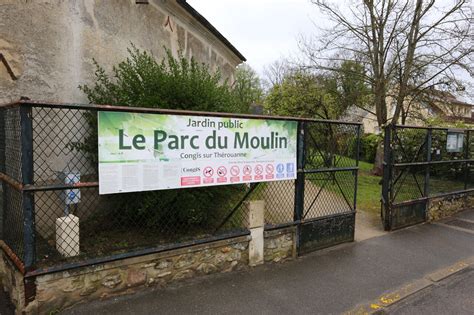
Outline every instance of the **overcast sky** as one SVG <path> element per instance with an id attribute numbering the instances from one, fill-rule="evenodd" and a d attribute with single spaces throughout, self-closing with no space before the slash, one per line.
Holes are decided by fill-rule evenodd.
<path id="1" fill-rule="evenodd" d="M 247 58 L 247 63 L 261 75 L 263 74 L 263 67 L 282 57 L 294 56 L 298 55 L 298 38 L 302 36 L 309 37 L 317 33 L 317 29 L 315 25 L 322 26 L 329 23 L 308 0 L 188 0 L 188 2 L 212 24 Z M 469 90 L 470 96 L 464 95 L 462 100 L 467 102 L 474 103 L 474 80 L 461 71 L 460 76 L 471 83 Z M 436 6 L 451 5 L 453 0 L 438 0 Z"/>
<path id="2" fill-rule="evenodd" d="M 312 21 L 317 19 L 317 11 L 309 0 L 187 0 L 197 10 L 227 38 L 247 59 L 248 64 L 261 74 L 263 66 L 277 59 L 297 52 L 297 39 L 300 34 L 309 35 L 317 30 Z"/>

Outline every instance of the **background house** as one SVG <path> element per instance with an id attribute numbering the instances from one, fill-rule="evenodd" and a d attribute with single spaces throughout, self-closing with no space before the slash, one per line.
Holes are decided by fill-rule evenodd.
<path id="1" fill-rule="evenodd" d="M 448 122 L 456 122 L 460 121 L 469 124 L 474 124 L 474 120 L 472 117 L 474 108 L 474 104 L 471 104 L 448 92 L 431 89 L 429 89 L 416 97 L 407 96 L 404 105 L 405 114 L 404 124 L 408 125 L 421 126 L 425 125 L 429 120 L 438 119 Z M 376 116 L 368 112 L 361 109 L 355 109 L 351 115 L 354 119 L 363 123 L 365 133 L 378 133 L 379 131 Z M 395 112 L 396 99 L 389 96 L 387 99 L 388 118 L 391 119 Z M 398 124 L 403 122 L 401 117 Z"/>
<path id="2" fill-rule="evenodd" d="M 82 84 L 90 84 L 94 74 L 93 58 L 108 70 L 127 56 L 127 49 L 132 43 L 141 49 L 151 51 L 159 60 L 164 54 L 164 47 L 170 49 L 175 56 L 180 49 L 187 56 L 208 64 L 213 71 L 219 68 L 224 79 L 228 79 L 232 82 L 236 66 L 245 61 L 244 56 L 216 29 L 184 0 L 118 0 L 110 1 L 92 0 L 74 1 L 52 0 L 25 1 L 11 0 L 0 0 L 0 103 L 10 102 L 24 96 L 34 99 L 69 102 L 87 102 L 86 96 L 77 88 Z"/>

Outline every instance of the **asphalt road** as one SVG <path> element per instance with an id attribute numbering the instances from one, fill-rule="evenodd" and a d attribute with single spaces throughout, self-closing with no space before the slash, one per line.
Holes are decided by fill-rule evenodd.
<path id="1" fill-rule="evenodd" d="M 349 310 L 362 303 L 369 303 L 385 292 L 389 292 L 426 275 L 459 262 L 470 259 L 474 256 L 474 230 L 460 229 L 456 222 L 448 221 L 443 224 L 424 224 L 363 241 L 339 246 L 309 254 L 294 261 L 281 264 L 270 264 L 239 272 L 215 275 L 175 284 L 163 289 L 149 289 L 136 294 L 82 304 L 61 313 L 74 315 L 107 314 L 268 314 L 339 314 Z M 383 311 L 392 314 L 474 314 L 474 270 L 470 267 L 427 288 Z M 10 314 L 4 298 L 0 295 L 0 315 Z M 472 221 L 474 217 L 474 210 L 459 214 L 456 218 Z"/>
<path id="2" fill-rule="evenodd" d="M 474 268 L 468 268 L 460 272 L 447 278 L 435 285 L 427 288 L 401 301 L 386 309 L 383 313 L 396 315 L 401 314 L 412 315 L 435 315 L 449 314 L 464 315 L 462 314 L 470 315 L 474 314 Z"/>

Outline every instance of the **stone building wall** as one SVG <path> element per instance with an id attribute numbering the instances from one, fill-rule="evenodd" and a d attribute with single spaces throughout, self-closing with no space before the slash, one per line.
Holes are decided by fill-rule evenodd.
<path id="1" fill-rule="evenodd" d="M 127 50 L 133 43 L 137 48 L 151 52 L 159 61 L 165 54 L 165 47 L 177 56 L 179 50 L 185 56 L 209 65 L 212 71 L 220 70 L 224 79 L 232 82 L 235 69 L 245 58 L 218 37 L 174 0 L 150 0 L 148 4 L 136 4 L 136 0 L 116 0 L 112 1 L 90 0 L 77 1 L 51 0 L 0 0 L 0 104 L 17 100 L 22 96 L 50 102 L 65 102 L 88 103 L 87 97 L 77 87 L 93 84 L 95 71 L 94 60 L 108 71 L 128 56 Z M 56 180 L 60 172 L 78 172 L 86 176 L 88 161 L 78 158 L 67 145 L 80 139 L 88 132 L 86 121 L 81 111 L 64 111 L 33 108 L 34 149 L 35 165 L 41 165 L 41 181 Z"/>
<path id="2" fill-rule="evenodd" d="M 133 43 L 136 47 L 150 52 L 158 59 L 164 57 L 166 46 L 176 57 L 180 50 L 185 57 L 193 57 L 200 62 L 208 64 L 212 71 L 220 70 L 224 79 L 232 82 L 235 68 L 244 58 L 233 50 L 175 0 L 150 0 L 148 4 L 137 4 L 135 0 L 73 0 L 69 1 L 59 0 L 0 0 L 0 104 L 17 100 L 23 95 L 35 100 L 88 103 L 86 96 L 78 89 L 79 85 L 92 84 L 94 79 L 94 59 L 108 70 L 128 56 L 127 48 Z M 83 156 L 78 157 L 68 145 L 80 139 L 88 132 L 86 121 L 80 111 L 69 111 L 45 110 L 33 108 L 35 179 L 45 184 L 57 182 L 62 173 L 79 173 L 83 182 L 90 174 L 89 161 Z M 36 193 L 36 220 L 38 231 L 45 239 L 54 234 L 54 221 L 64 213 L 64 200 L 59 193 Z M 79 203 L 78 210 L 81 220 L 92 205 Z M 90 192 L 83 190 L 83 194 Z"/>
<path id="3" fill-rule="evenodd" d="M 136 4 L 136 0 L 116 0 L 112 1 L 92 0 L 75 1 L 53 0 L 0 0 L 0 52 L 6 63 L 0 61 L 0 103 L 16 100 L 21 96 L 50 101 L 73 102 L 87 102 L 86 98 L 77 86 L 91 83 L 94 75 L 93 59 L 110 70 L 112 66 L 123 60 L 127 55 L 127 49 L 132 43 L 141 49 L 149 51 L 159 59 L 164 56 L 164 47 L 170 49 L 175 56 L 180 49 L 187 58 L 193 56 L 199 61 L 209 64 L 212 70 L 220 69 L 224 77 L 232 81 L 235 67 L 244 61 L 214 34 L 174 0 L 150 0 L 148 4 Z"/>

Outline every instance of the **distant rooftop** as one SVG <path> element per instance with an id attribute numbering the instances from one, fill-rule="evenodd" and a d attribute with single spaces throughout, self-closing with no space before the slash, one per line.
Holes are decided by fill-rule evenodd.
<path id="1" fill-rule="evenodd" d="M 452 92 L 442 91 L 435 89 L 431 89 L 426 93 L 432 98 L 435 100 L 439 101 L 448 102 L 452 104 L 466 105 L 473 106 L 474 109 L 474 103 L 471 97 L 468 96 L 467 93 L 461 92 L 463 91 L 457 92 Z"/>

